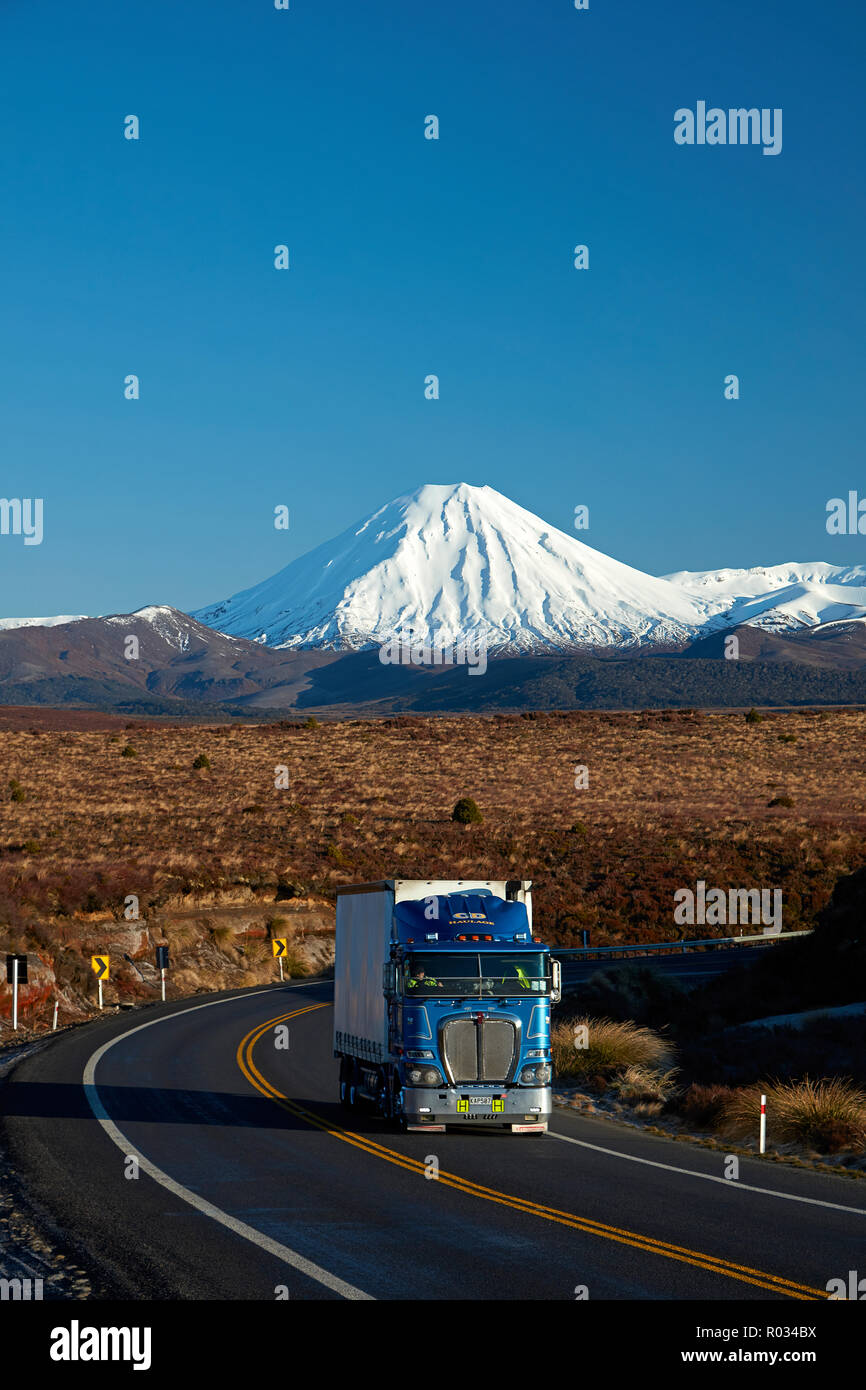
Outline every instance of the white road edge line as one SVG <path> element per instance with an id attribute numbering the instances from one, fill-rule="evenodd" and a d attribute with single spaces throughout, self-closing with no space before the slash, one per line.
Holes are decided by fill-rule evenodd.
<path id="1" fill-rule="evenodd" d="M 628 1154 L 549 1130 L 546 1137 L 557 1139 L 622 1159 L 673 1172 L 686 1176 L 723 1184 L 727 1189 L 754 1192 L 786 1200 L 791 1200 L 857 1215 L 866 1216 L 866 1209 L 850 1207 L 835 1203 L 746 1184 L 739 1181 L 697 1171 L 685 1169 L 666 1163 Z"/>
<path id="2" fill-rule="evenodd" d="M 107 1135 L 125 1156 L 135 1156 L 141 1170 L 166 1189 L 210 1218 L 348 1300 L 375 1301 L 374 1297 L 362 1291 L 308 1260 L 288 1247 L 271 1239 L 247 1224 L 226 1213 L 176 1181 L 136 1150 L 110 1118 L 101 1101 L 95 1079 L 96 1067 L 104 1055 L 119 1042 L 138 1032 L 190 1012 L 253 997 L 266 993 L 273 994 L 274 990 L 263 990 L 193 1006 L 139 1025 L 115 1037 L 95 1051 L 88 1060 L 84 1069 L 83 1082 L 88 1102 L 95 1117 Z M 285 988 L 305 988 L 309 984 L 286 985 Z"/>

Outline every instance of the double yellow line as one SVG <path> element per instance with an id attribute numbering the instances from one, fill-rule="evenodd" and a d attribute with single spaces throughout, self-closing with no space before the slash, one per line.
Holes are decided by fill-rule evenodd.
<path id="1" fill-rule="evenodd" d="M 706 1254 L 495 1190 L 440 1170 L 437 1181 L 470 1196 L 493 1202 L 557 1224 L 762 1288 L 790 1298 L 802 1300 L 827 1299 L 826 1291 Z M 253 1056 L 255 1045 L 265 1033 L 288 1020 L 331 1005 L 316 1003 L 273 1018 L 251 1030 L 238 1045 L 236 1057 L 239 1068 L 259 1092 L 299 1119 L 371 1155 L 424 1177 L 427 1171 L 426 1164 L 326 1120 L 305 1107 L 289 1099 L 260 1073 Z"/>

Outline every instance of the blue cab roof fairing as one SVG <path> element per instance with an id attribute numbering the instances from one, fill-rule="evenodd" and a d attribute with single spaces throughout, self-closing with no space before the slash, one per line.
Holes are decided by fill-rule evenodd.
<path id="1" fill-rule="evenodd" d="M 533 945 L 525 905 L 518 901 L 504 900 L 487 891 L 473 893 L 440 895 L 398 902 L 395 907 L 396 938 L 404 944 L 410 941 L 417 945 L 427 945 L 426 937 L 435 933 L 439 943 L 454 941 L 458 935 L 488 935 L 502 939 L 501 944 L 513 943 L 514 936 L 526 934 L 521 944 L 525 947 Z M 456 942 L 457 946 L 472 945 L 477 949 L 479 943 Z"/>

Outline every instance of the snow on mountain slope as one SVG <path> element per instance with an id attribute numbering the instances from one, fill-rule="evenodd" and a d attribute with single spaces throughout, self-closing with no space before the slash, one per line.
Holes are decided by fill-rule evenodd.
<path id="1" fill-rule="evenodd" d="M 464 484 L 426 485 L 379 508 L 371 516 L 294 561 L 271 578 L 228 599 L 196 611 L 192 617 L 223 632 L 280 647 L 324 646 L 348 651 L 412 632 L 414 640 L 442 646 L 468 636 L 513 650 L 684 643 L 705 621 L 705 605 L 677 585 L 641 572 L 604 555 L 551 526 L 490 487 Z"/>
<path id="2" fill-rule="evenodd" d="M 87 615 L 60 615 L 48 617 L 14 618 L 0 618 L 0 631 L 7 631 L 32 626 L 55 626 L 82 620 Z"/>
<path id="3" fill-rule="evenodd" d="M 698 572 L 682 571 L 666 575 L 666 579 L 705 607 L 707 619 L 723 615 L 727 625 L 746 623 L 774 631 L 816 626 L 828 622 L 858 620 L 866 617 L 866 566 L 837 567 L 823 562 Z"/>
<path id="4" fill-rule="evenodd" d="M 172 607 L 163 605 L 148 605 L 128 615 L 111 615 L 106 617 L 104 621 L 129 628 L 131 619 L 136 619 L 148 623 L 158 635 L 170 646 L 179 651 L 188 651 L 192 640 L 207 640 L 207 631 L 193 618 Z"/>

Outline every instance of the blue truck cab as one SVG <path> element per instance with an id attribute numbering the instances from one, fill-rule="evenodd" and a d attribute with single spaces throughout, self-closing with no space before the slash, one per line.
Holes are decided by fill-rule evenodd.
<path id="1" fill-rule="evenodd" d="M 560 970 L 547 945 L 532 937 L 530 881 L 389 881 L 338 889 L 335 977 L 335 1054 L 340 1060 L 340 1098 L 343 1106 L 370 1105 L 405 1129 L 496 1128 L 517 1132 L 545 1132 L 552 1108 L 550 1010 L 560 993 Z"/>

